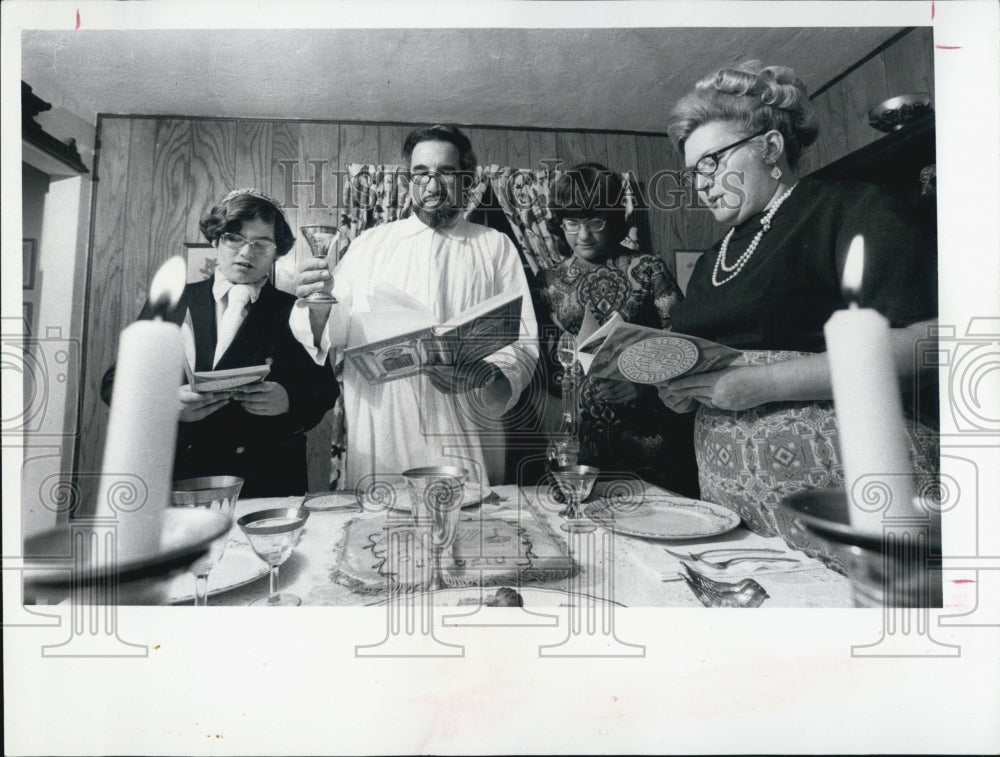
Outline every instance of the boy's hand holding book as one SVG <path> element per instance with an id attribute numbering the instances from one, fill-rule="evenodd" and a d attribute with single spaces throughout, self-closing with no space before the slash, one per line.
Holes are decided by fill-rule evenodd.
<path id="1" fill-rule="evenodd" d="M 206 418 L 229 402 L 229 392 L 210 392 L 202 393 L 194 391 L 188 383 L 179 387 L 178 394 L 181 408 L 179 418 L 183 422 L 195 422 Z"/>

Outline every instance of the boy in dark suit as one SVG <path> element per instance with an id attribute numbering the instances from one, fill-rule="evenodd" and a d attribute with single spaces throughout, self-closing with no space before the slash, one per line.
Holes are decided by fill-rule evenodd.
<path id="1" fill-rule="evenodd" d="M 195 372 L 271 364 L 265 381 L 225 392 L 197 393 L 187 383 L 179 388 L 180 418 L 174 468 L 174 478 L 222 474 L 240 476 L 245 480 L 240 498 L 298 495 L 307 490 L 306 440 L 304 432 L 316 425 L 335 401 L 339 390 L 329 363 L 317 365 L 289 331 L 288 320 L 296 297 L 276 289 L 267 279 L 276 258 L 286 254 L 296 241 L 282 211 L 271 198 L 255 189 L 233 190 L 199 222 L 204 236 L 218 250 L 218 263 L 213 278 L 186 287 L 179 305 L 167 315 L 172 322 L 190 324 L 195 350 Z M 113 365 L 103 377 L 101 395 L 109 404 L 115 369 Z M 138 318 L 152 317 L 147 303 Z"/>

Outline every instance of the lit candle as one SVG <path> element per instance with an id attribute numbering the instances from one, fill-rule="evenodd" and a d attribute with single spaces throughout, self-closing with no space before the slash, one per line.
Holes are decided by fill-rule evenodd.
<path id="1" fill-rule="evenodd" d="M 883 516 L 913 513 L 914 484 L 898 381 L 893 358 L 889 322 L 877 310 L 858 307 L 864 264 L 864 239 L 859 234 L 852 241 L 844 268 L 843 288 L 850 307 L 833 313 L 824 328 L 840 442 L 840 447 L 852 528 L 865 533 L 882 534 Z M 869 485 L 878 485 L 865 496 L 863 490 Z"/>
<path id="2" fill-rule="evenodd" d="M 173 463 L 179 413 L 178 388 L 185 358 L 180 328 L 162 318 L 180 298 L 186 280 L 186 264 L 181 256 L 170 258 L 157 272 L 150 287 L 150 300 L 155 319 L 136 322 L 124 329 L 121 334 L 96 512 L 98 516 L 117 517 L 118 559 L 129 559 L 155 554 L 160 547 L 163 513 L 170 501 Z"/>

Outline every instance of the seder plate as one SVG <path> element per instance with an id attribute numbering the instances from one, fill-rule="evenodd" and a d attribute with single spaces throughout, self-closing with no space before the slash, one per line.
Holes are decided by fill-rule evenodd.
<path id="1" fill-rule="evenodd" d="M 669 540 L 692 540 L 718 535 L 729 531 L 739 526 L 740 518 L 735 512 L 716 504 L 669 494 L 645 494 L 639 502 L 636 498 L 605 498 L 585 505 L 584 512 L 588 517 L 603 526 L 620 534 L 648 539 Z"/>

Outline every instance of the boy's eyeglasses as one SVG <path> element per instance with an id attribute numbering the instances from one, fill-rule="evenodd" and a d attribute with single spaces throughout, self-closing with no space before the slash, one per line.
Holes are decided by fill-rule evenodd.
<path id="1" fill-rule="evenodd" d="M 227 232 L 220 236 L 221 242 L 231 249 L 236 251 L 241 250 L 244 246 L 249 244 L 250 248 L 253 253 L 262 255 L 271 253 L 275 251 L 277 246 L 275 242 L 262 239 L 250 240 L 239 234 Z"/>

